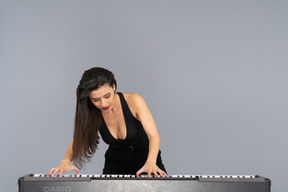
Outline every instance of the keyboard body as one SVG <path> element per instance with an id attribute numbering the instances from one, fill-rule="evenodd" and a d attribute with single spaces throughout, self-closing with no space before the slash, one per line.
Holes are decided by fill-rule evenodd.
<path id="1" fill-rule="evenodd" d="M 232 175 L 174 175 L 167 177 L 153 177 L 149 178 L 146 176 L 136 177 L 133 175 L 95 175 L 91 174 L 85 175 L 76 175 L 48 176 L 41 174 L 30 174 L 18 179 L 19 192 L 115 192 L 169 192 L 270 192 L 271 183 L 269 179 L 255 175 L 246 176 Z"/>

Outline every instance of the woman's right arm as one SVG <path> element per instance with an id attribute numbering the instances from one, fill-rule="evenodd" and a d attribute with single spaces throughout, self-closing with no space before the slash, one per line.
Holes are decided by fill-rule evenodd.
<path id="1" fill-rule="evenodd" d="M 77 174 L 80 174 L 79 169 L 75 166 L 72 164 L 71 160 L 72 154 L 72 150 L 73 140 L 72 140 L 69 146 L 66 151 L 65 156 L 64 154 L 64 159 L 62 160 L 60 165 L 58 167 L 52 168 L 48 174 L 47 175 L 47 176 L 51 175 L 55 175 L 54 176 L 59 172 L 60 175 L 62 175 L 64 171 L 65 172 L 72 170 L 76 171 Z"/>

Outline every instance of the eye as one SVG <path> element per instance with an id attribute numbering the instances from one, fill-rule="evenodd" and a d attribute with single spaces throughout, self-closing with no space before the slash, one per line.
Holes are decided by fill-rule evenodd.
<path id="1" fill-rule="evenodd" d="M 112 95 L 110 94 L 106 96 L 104 97 L 107 98 L 108 98 Z"/>

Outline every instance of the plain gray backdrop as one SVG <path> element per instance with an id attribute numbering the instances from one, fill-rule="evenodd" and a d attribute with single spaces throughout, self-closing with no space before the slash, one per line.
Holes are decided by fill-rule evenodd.
<path id="1" fill-rule="evenodd" d="M 287 150 L 288 102 L 288 0 L 141 0 L 100 0 L 1 0 L 0 16 L 1 26 L 0 37 L 1 49 L 0 80 L 1 94 L 0 98 L 1 154 L 0 191 L 18 191 L 17 179 L 29 173 L 46 173 L 53 167 L 59 164 L 72 138 L 76 98 L 76 88 L 84 70 L 97 66 L 103 67 L 113 71 L 118 82 L 118 92 L 137 92 L 144 97 L 154 117 L 161 136 L 161 147 L 164 163 L 169 174 L 253 174 L 257 174 L 271 179 L 273 192 L 288 191 L 287 173 L 288 154 Z M 87 165 L 80 173 L 102 173 L 106 146 L 102 141 L 91 163 Z"/>

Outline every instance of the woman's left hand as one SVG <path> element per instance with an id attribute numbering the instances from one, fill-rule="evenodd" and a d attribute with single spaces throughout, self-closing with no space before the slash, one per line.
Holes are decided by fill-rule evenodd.
<path id="1" fill-rule="evenodd" d="M 141 173 L 145 172 L 148 174 L 148 178 L 149 176 L 150 178 L 153 173 L 157 178 L 160 174 L 161 177 L 167 177 L 167 174 L 157 166 L 155 162 L 152 162 L 146 161 L 145 165 L 136 173 L 136 176 L 139 177 Z"/>

